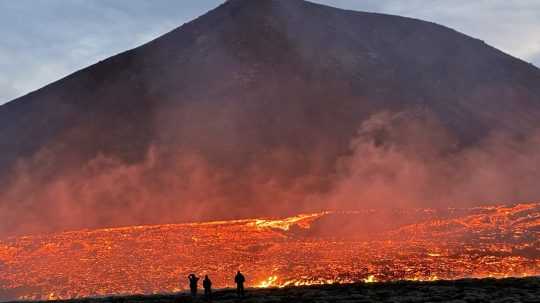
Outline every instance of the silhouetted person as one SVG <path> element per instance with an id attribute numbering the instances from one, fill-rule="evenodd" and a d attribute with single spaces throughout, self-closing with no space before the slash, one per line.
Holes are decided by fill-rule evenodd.
<path id="1" fill-rule="evenodd" d="M 210 279 L 209 279 L 208 275 L 205 275 L 203 282 L 204 293 L 207 300 L 211 300 L 212 290 L 211 291 L 212 283 Z"/>
<path id="2" fill-rule="evenodd" d="M 242 272 L 238 271 L 235 277 L 235 282 L 237 285 L 237 295 L 242 297 L 245 295 L 244 291 L 244 287 L 245 277 L 240 273 Z"/>
<path id="3" fill-rule="evenodd" d="M 199 278 L 194 274 L 190 274 L 188 277 L 190 287 L 191 295 L 194 297 L 198 296 L 197 295 L 198 282 Z"/>

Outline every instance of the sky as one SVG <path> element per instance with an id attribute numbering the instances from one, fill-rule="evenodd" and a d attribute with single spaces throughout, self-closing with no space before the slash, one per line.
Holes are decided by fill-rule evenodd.
<path id="1" fill-rule="evenodd" d="M 220 4 L 223 0 L 25 0 L 0 0 L 0 104 L 31 92 L 87 66 L 123 51 L 139 46 L 201 15 Z M 540 1 L 536 0 L 331 0 L 314 0 L 314 2 L 347 9 L 391 14 L 417 18 L 442 24 L 479 39 L 525 61 L 540 66 Z"/>

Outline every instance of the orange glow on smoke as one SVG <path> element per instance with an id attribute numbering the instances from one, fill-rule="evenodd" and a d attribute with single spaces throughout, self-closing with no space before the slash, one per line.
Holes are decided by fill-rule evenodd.
<path id="1" fill-rule="evenodd" d="M 238 268 L 245 273 L 249 286 L 266 288 L 354 282 L 380 282 L 403 279 L 424 281 L 470 277 L 498 277 L 540 275 L 540 204 L 531 203 L 507 207 L 502 206 L 449 210 L 450 215 L 435 217 L 381 232 L 374 238 L 369 239 L 320 236 L 310 233 L 325 220 L 334 216 L 341 222 L 341 216 L 350 216 L 356 221 L 367 212 L 325 212 L 301 215 L 283 219 L 255 219 L 189 224 L 178 224 L 87 230 L 10 238 L 0 241 L 0 299 L 56 299 L 115 294 L 174 292 L 187 289 L 187 273 L 209 274 L 216 288 L 234 287 L 233 276 Z M 415 210 L 423 214 L 433 214 L 433 210 Z"/>

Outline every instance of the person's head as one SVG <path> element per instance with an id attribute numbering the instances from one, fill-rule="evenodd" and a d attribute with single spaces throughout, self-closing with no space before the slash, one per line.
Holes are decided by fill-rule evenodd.
<path id="1" fill-rule="evenodd" d="M 238 269 L 237 274 L 240 274 L 240 271 Z"/>
<path id="2" fill-rule="evenodd" d="M 205 275 L 205 279 L 208 279 L 208 275 Z"/>

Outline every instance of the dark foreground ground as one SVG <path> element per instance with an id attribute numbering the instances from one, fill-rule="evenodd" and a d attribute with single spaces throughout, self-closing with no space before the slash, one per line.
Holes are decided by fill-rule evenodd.
<path id="1" fill-rule="evenodd" d="M 267 303 L 276 302 L 316 303 L 335 302 L 473 302 L 540 302 L 540 277 L 535 278 L 481 279 L 469 279 L 452 281 L 419 282 L 405 281 L 386 283 L 355 284 L 343 285 L 328 285 L 274 289 L 257 289 L 249 290 L 243 301 L 237 298 L 234 290 L 219 290 L 214 293 L 213 302 L 263 302 Z M 114 297 L 81 299 L 57 302 L 76 303 L 83 302 L 92 303 L 113 302 L 117 303 L 158 302 L 162 303 L 175 302 L 206 302 L 201 298 L 194 300 L 187 294 L 182 293 L 177 295 L 159 295 Z"/>

